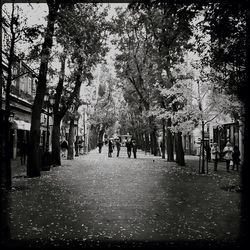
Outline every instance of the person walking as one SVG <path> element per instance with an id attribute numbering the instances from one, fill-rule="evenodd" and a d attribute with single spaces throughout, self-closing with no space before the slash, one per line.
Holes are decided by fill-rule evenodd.
<path id="1" fill-rule="evenodd" d="M 219 158 L 220 151 L 218 146 L 216 142 L 214 143 L 213 144 L 211 148 L 211 159 L 213 160 L 214 164 L 214 171 L 217 171 L 217 169 Z"/>
<path id="2" fill-rule="evenodd" d="M 26 151 L 27 153 L 26 148 L 26 144 L 24 140 L 22 140 L 20 144 L 20 153 L 21 165 L 25 165 L 26 161 Z"/>
<path id="3" fill-rule="evenodd" d="M 129 138 L 126 142 L 127 154 L 129 159 L 131 157 L 132 143 L 130 139 Z"/>
<path id="4" fill-rule="evenodd" d="M 120 147 L 121 149 L 121 144 L 119 139 L 116 139 L 116 143 L 117 153 L 117 157 L 119 157 Z"/>
<path id="5" fill-rule="evenodd" d="M 108 144 L 108 157 L 112 157 L 113 148 L 113 144 L 111 139 L 109 139 Z"/>
<path id="6" fill-rule="evenodd" d="M 232 158 L 233 160 L 232 156 L 233 152 L 233 147 L 232 147 L 230 142 L 228 141 L 226 145 L 223 150 L 224 156 L 225 161 L 226 159 L 226 168 L 229 173 L 230 164 L 231 165 L 233 165 Z"/>
<path id="7" fill-rule="evenodd" d="M 79 147 L 79 154 L 83 155 L 83 141 L 81 137 L 79 140 L 79 145 L 78 143 Z"/>
<path id="8" fill-rule="evenodd" d="M 132 142 L 132 146 L 134 158 L 136 158 L 137 149 L 137 145 L 135 139 L 133 139 Z"/>
<path id="9" fill-rule="evenodd" d="M 103 142 L 101 141 L 99 141 L 97 145 L 99 149 L 99 153 L 101 153 L 103 145 Z"/>
<path id="10" fill-rule="evenodd" d="M 62 157 L 66 157 L 66 152 L 68 149 L 68 141 L 67 143 L 66 139 L 63 139 L 62 143 L 61 143 Z"/>
<path id="11" fill-rule="evenodd" d="M 163 142 L 164 141 L 160 141 L 160 151 L 161 149 L 160 155 L 162 156 L 164 152 L 163 153 L 164 148 L 163 145 L 164 147 Z"/>
<path id="12" fill-rule="evenodd" d="M 236 169 L 235 168 L 235 166 L 237 171 L 239 170 L 240 156 L 240 152 L 238 146 L 234 146 L 234 149 L 232 154 L 233 162 L 232 170 Z"/>

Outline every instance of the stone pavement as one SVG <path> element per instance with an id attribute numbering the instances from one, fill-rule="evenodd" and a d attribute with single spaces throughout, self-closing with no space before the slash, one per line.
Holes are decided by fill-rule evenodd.
<path id="1" fill-rule="evenodd" d="M 207 175 L 198 174 L 197 157 L 188 157 L 186 167 L 179 167 L 158 157 L 150 156 L 139 150 L 137 159 L 128 158 L 123 147 L 119 159 L 115 156 L 108 158 L 106 146 L 100 155 L 97 149 L 92 151 L 87 155 L 80 156 L 71 161 L 63 160 L 61 167 L 56 167 L 42 173 L 41 177 L 33 178 L 25 178 L 25 172 L 18 175 L 13 175 L 13 189 L 9 195 L 9 203 L 10 221 L 12 241 L 7 244 L 11 245 L 28 244 L 38 246 L 65 246 L 74 244 L 82 246 L 87 245 L 102 246 L 103 242 L 110 244 L 116 243 L 120 246 L 126 243 L 141 245 L 154 243 L 153 249 L 158 244 L 174 245 L 192 243 L 199 244 L 204 247 L 215 244 L 229 244 L 236 247 L 239 243 L 240 231 L 240 193 L 227 187 L 240 186 L 240 175 L 236 171 L 227 173 L 224 166 L 220 165 L 218 173 L 209 170 Z"/>

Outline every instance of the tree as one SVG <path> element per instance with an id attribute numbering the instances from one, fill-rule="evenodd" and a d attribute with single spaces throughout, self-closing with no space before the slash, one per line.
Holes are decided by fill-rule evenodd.
<path id="1" fill-rule="evenodd" d="M 54 110 L 54 121 L 52 137 L 52 147 L 53 165 L 61 165 L 60 156 L 60 122 L 74 101 L 75 109 L 76 111 L 81 102 L 79 98 L 79 94 L 82 83 L 88 81 L 89 85 L 93 78 L 91 71 L 95 65 L 102 61 L 107 49 L 105 45 L 105 40 L 107 35 L 108 23 L 105 19 L 107 14 L 107 10 L 100 11 L 97 5 L 91 4 L 86 5 L 82 4 L 78 4 L 73 8 L 71 7 L 60 12 L 58 20 L 58 28 L 56 32 L 58 42 L 63 48 L 60 58 L 61 66 L 58 83 L 56 89 Z M 71 71 L 71 75 L 67 76 L 65 82 L 65 74 L 66 60 L 68 57 L 68 67 Z M 67 24 L 69 23 L 73 24 L 70 26 Z"/>
<path id="2" fill-rule="evenodd" d="M 124 12 L 118 12 L 118 17 L 115 22 L 114 33 L 116 33 L 118 38 L 114 40 L 122 54 L 116 56 L 116 68 L 118 76 L 121 80 L 126 80 L 127 83 L 133 86 L 138 103 L 140 103 L 140 107 L 148 111 L 150 108 L 150 104 L 154 97 L 152 92 L 153 78 L 150 73 L 150 60 L 151 56 L 150 43 L 150 38 L 145 29 L 144 24 L 138 21 L 138 17 L 136 13 L 126 9 Z M 157 155 L 157 145 L 156 140 L 157 132 L 153 116 L 148 118 L 148 125 L 150 129 L 151 145 L 151 152 L 155 155 Z M 147 144 L 149 144 L 148 135 L 146 135 Z"/>
<path id="3" fill-rule="evenodd" d="M 34 102 L 32 109 L 31 125 L 29 147 L 29 151 L 27 163 L 27 177 L 33 177 L 40 176 L 41 163 L 39 160 L 40 150 L 39 146 L 40 140 L 40 119 L 43 103 L 44 96 L 46 91 L 47 81 L 46 79 L 48 70 L 48 64 L 52 46 L 53 44 L 53 39 L 55 24 L 58 12 L 60 5 L 60 1 L 56 0 L 47 0 L 47 3 L 49 11 L 47 20 L 47 27 L 44 36 L 44 40 L 42 48 L 40 55 L 40 66 L 38 78 L 38 82 Z"/>
<path id="4" fill-rule="evenodd" d="M 109 73 L 107 68 L 103 65 L 101 68 L 100 77 L 100 82 L 98 82 L 98 94 L 94 108 L 92 112 L 89 117 L 89 121 L 91 126 L 92 135 L 96 134 L 90 144 L 92 148 L 95 148 L 98 142 L 103 140 L 103 136 L 106 131 L 110 130 L 110 136 L 113 135 L 114 131 L 112 131 L 115 124 L 118 119 L 118 112 L 119 108 L 117 104 L 118 104 L 119 100 L 117 97 L 115 80 Z"/>
<path id="5" fill-rule="evenodd" d="M 26 18 L 22 17 L 22 9 L 12 1 L 11 5 L 10 14 L 7 7 L 2 8 L 2 1 L 1 4 L 1 31 L 3 31 L 4 44 L 1 39 L 1 73 L 1 86 L 0 91 L 1 93 L 5 92 L 5 112 L 3 120 L 2 105 L 2 96 L 0 107 L 1 112 L 0 117 L 1 129 L 1 150 L 0 155 L 1 159 L 0 178 L 1 200 L 0 211 L 1 211 L 0 218 L 0 241 L 10 238 L 9 224 L 9 218 L 6 212 L 7 212 L 8 200 L 5 192 L 3 189 L 4 186 L 8 191 L 12 189 L 11 159 L 10 150 L 10 130 L 11 124 L 9 120 L 11 111 L 10 102 L 11 88 L 14 80 L 28 73 L 21 67 L 18 72 L 14 72 L 14 70 L 23 58 L 18 48 L 19 43 L 24 42 L 30 44 L 32 39 L 35 39 L 39 33 L 39 28 L 36 24 L 28 28 Z M 3 63 L 2 56 L 4 55 L 6 66 L 6 71 L 3 73 Z M 2 17 L 2 11 L 4 12 Z M 3 157 L 3 152 L 5 156 Z M 5 149 L 5 152 L 2 150 Z"/>
<path id="6" fill-rule="evenodd" d="M 14 0 L 11 5 L 11 10 L 9 14 L 7 7 L 4 10 L 3 25 L 4 35 L 4 45 L 2 53 L 6 59 L 7 66 L 6 71 L 3 75 L 5 95 L 5 123 L 4 136 L 5 141 L 6 167 L 6 171 L 4 171 L 6 174 L 6 187 L 9 191 L 11 188 L 11 171 L 10 158 L 11 160 L 10 151 L 10 124 L 9 120 L 11 108 L 10 107 L 10 97 L 13 81 L 18 78 L 28 73 L 24 68 L 16 69 L 20 63 L 22 58 L 18 58 L 19 53 L 22 57 L 22 53 L 19 52 L 18 45 L 22 42 L 30 43 L 31 40 L 36 38 L 39 34 L 39 28 L 36 24 L 31 27 L 27 27 L 27 19 L 22 17 L 22 9 L 18 6 L 14 5 Z"/>
<path id="7" fill-rule="evenodd" d="M 211 34 L 212 46 L 212 56 L 213 60 L 211 65 L 218 72 L 219 77 L 223 76 L 220 86 L 229 92 L 237 95 L 244 105 L 245 110 L 244 121 L 244 152 L 248 151 L 248 146 L 247 144 L 250 140 L 249 126 L 250 122 L 249 116 L 250 104 L 247 90 L 250 80 L 250 31 L 249 27 L 250 23 L 250 10 L 248 1 L 243 0 L 241 1 L 221 1 L 217 3 L 198 3 L 198 7 L 206 5 L 206 19 L 207 25 L 204 25 L 204 30 Z M 247 219 L 249 219 L 249 207 L 245 190 L 242 193 L 242 204 L 241 208 L 242 214 L 242 232 L 241 236 L 244 243 L 247 243 L 248 239 L 247 230 Z M 244 156 L 242 168 L 242 181 L 243 189 L 247 186 L 249 175 L 249 156 L 245 153 Z"/>
<path id="8" fill-rule="evenodd" d="M 183 50 L 189 48 L 188 38 L 192 35 L 190 21 L 194 15 L 194 11 L 186 6 L 182 3 L 173 5 L 158 2 L 160 1 L 154 1 L 152 2 L 131 4 L 130 11 L 133 17 L 131 19 L 134 21 L 128 22 L 128 17 L 126 17 L 127 27 L 130 27 L 127 32 L 127 40 L 122 41 L 127 44 L 127 49 L 121 46 L 122 50 L 134 48 L 134 54 L 137 53 L 137 64 L 131 65 L 128 69 L 130 75 L 134 69 L 138 69 L 138 76 L 134 77 L 134 81 L 133 86 L 137 82 L 136 91 L 141 90 L 142 83 L 149 84 L 151 93 L 154 93 L 154 97 L 147 100 L 150 104 L 156 100 L 163 107 L 168 108 L 168 100 L 164 99 L 158 95 L 156 99 L 155 96 L 157 94 L 156 85 L 160 84 L 166 87 L 170 87 L 174 84 L 174 79 L 171 74 L 171 68 L 182 60 L 183 54 Z M 168 159 L 173 161 L 173 149 L 172 136 L 170 131 L 168 128 L 168 148 Z M 152 116 L 149 118 L 152 125 L 153 136 L 156 132 L 153 120 L 156 119 Z M 128 61 L 129 54 L 120 56 L 123 61 Z M 145 105 L 145 95 L 143 98 L 143 91 L 139 94 L 142 101 Z M 171 119 L 167 118 L 167 126 L 171 128 Z M 166 74 L 165 80 L 164 82 L 161 76 L 164 70 Z M 121 26 L 124 21 L 120 18 L 118 26 Z M 146 104 L 146 109 L 150 110 L 148 104 Z M 139 45 L 144 49 L 138 50 Z M 124 27 L 120 33 L 124 32 Z M 139 60 L 142 65 L 138 64 Z M 133 31 L 135 34 L 133 39 Z M 180 148 L 183 146 L 180 143 Z M 133 52 L 131 58 L 133 58 Z M 145 89 L 145 84 L 143 86 Z"/>

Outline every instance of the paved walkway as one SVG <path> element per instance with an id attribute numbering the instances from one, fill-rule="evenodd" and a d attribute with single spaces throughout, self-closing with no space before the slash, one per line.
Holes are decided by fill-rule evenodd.
<path id="1" fill-rule="evenodd" d="M 19 157 L 16 158 L 18 159 L 12 160 L 12 175 L 13 177 L 22 176 L 26 176 L 26 165 L 21 165 L 21 162 Z M 194 155 L 185 155 L 185 157 L 186 165 L 194 170 L 200 171 L 199 170 L 199 157 Z M 140 159 L 146 159 L 161 160 L 167 162 L 166 158 L 165 160 L 161 159 L 161 156 L 153 156 L 152 154 L 144 152 L 145 151 L 138 150 L 137 154 L 137 158 Z M 226 172 L 226 163 L 224 162 L 219 162 L 218 165 L 218 172 Z M 119 159 L 127 158 L 126 148 L 125 147 L 121 147 L 120 156 L 119 154 Z M 208 169 L 206 165 L 205 166 L 205 173 L 208 170 L 209 173 L 213 172 L 214 167 L 213 162 L 208 162 Z M 108 150 L 107 146 L 103 146 L 101 155 L 106 156 L 108 155 Z M 95 154 L 99 154 L 97 148 L 89 153 L 90 155 Z M 116 158 L 116 156 L 117 152 L 115 148 L 113 155 L 112 153 L 112 158 Z M 133 158 L 133 154 L 132 153 L 131 158 L 132 159 Z M 167 163 L 170 164 L 174 164 L 175 166 L 175 163 Z M 83 157 L 81 154 L 79 158 Z M 77 157 L 74 158 L 77 159 Z"/>
<path id="2" fill-rule="evenodd" d="M 240 192 L 230 192 L 228 187 L 236 186 L 240 184 L 239 172 L 233 171 L 226 173 L 225 166 L 221 165 L 218 172 L 209 171 L 208 175 L 198 175 L 197 157 L 189 157 L 186 167 L 179 167 L 160 158 L 147 155 L 139 150 L 137 159 L 128 159 L 124 147 L 119 157 L 108 158 L 106 146 L 103 151 L 100 155 L 97 149 L 92 151 L 88 155 L 80 156 L 71 161 L 63 160 L 62 166 L 53 168 L 49 171 L 42 172 L 42 176 L 35 178 L 25 178 L 25 173 L 13 176 L 13 190 L 10 194 L 10 215 L 12 240 L 17 244 L 23 241 L 40 245 L 47 243 L 52 245 L 69 244 L 73 241 L 80 245 L 86 242 L 138 242 L 176 242 L 189 241 L 193 242 L 206 241 L 210 243 L 219 242 L 234 244 L 238 242 L 240 229 Z"/>

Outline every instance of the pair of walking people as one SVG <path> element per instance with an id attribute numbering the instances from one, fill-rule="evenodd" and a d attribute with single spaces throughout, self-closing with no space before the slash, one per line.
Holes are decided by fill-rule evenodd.
<path id="1" fill-rule="evenodd" d="M 135 159 L 136 157 L 137 149 L 137 145 L 135 140 L 133 138 L 132 140 L 128 140 L 126 143 L 127 152 L 128 158 L 131 158 L 131 154 L 133 150 L 133 155 Z"/>
<path id="2" fill-rule="evenodd" d="M 224 156 L 225 161 L 226 159 L 226 168 L 228 172 L 231 165 L 231 169 L 234 170 L 236 168 L 237 172 L 239 170 L 240 156 L 240 152 L 238 146 L 234 146 L 234 149 L 229 141 L 227 143 L 223 150 Z"/>
<path id="3" fill-rule="evenodd" d="M 117 157 L 119 157 L 120 150 L 121 146 L 120 140 L 119 139 L 115 139 L 115 142 L 114 142 L 110 139 L 108 142 L 108 157 L 112 157 L 112 155 L 115 145 L 117 149 Z"/>
<path id="4" fill-rule="evenodd" d="M 239 170 L 240 158 L 240 152 L 238 146 L 234 146 L 234 149 L 229 141 L 227 143 L 223 150 L 224 158 L 226 162 L 226 170 L 229 171 L 231 165 L 231 167 L 233 171 L 236 167 L 237 172 Z M 217 171 L 217 168 L 218 162 L 220 158 L 220 150 L 218 145 L 216 144 L 218 143 L 214 143 L 211 149 L 212 157 L 213 162 L 214 160 L 214 171 Z"/>

